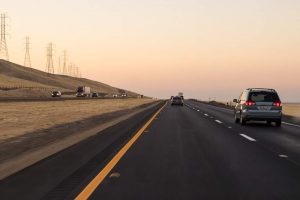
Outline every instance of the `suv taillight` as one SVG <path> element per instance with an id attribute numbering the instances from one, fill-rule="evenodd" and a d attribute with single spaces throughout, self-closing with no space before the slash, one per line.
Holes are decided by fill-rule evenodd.
<path id="1" fill-rule="evenodd" d="M 274 106 L 278 107 L 282 106 L 282 104 L 279 100 L 278 102 L 274 102 L 273 105 Z"/>
<path id="2" fill-rule="evenodd" d="M 252 106 L 256 105 L 254 101 L 246 101 L 245 104 L 247 106 Z"/>

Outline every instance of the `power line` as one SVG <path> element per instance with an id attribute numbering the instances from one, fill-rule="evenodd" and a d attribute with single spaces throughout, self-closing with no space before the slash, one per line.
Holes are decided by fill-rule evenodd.
<path id="1" fill-rule="evenodd" d="M 26 47 L 25 56 L 24 62 L 24 66 L 29 67 L 31 67 L 30 51 L 30 39 L 27 35 L 26 40 L 26 44 L 25 42 Z"/>
<path id="2" fill-rule="evenodd" d="M 6 15 L 2 13 L 1 16 L 1 35 L 0 52 L 0 58 L 2 58 L 8 61 L 9 61 L 8 49 L 6 41 L 6 34 L 7 36 L 6 28 L 7 26 L 6 21 L 7 17 Z"/>
<path id="3" fill-rule="evenodd" d="M 47 49 L 47 57 L 46 72 L 49 73 L 54 74 L 53 58 L 53 43 L 49 43 Z"/>

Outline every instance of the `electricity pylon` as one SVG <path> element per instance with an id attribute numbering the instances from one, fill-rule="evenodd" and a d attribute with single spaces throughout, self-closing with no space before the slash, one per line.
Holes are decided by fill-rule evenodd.
<path id="1" fill-rule="evenodd" d="M 63 52 L 63 70 L 62 71 L 63 75 L 67 75 L 68 74 L 67 65 L 67 52 L 65 49 Z"/>
<path id="2" fill-rule="evenodd" d="M 46 72 L 49 73 L 54 74 L 53 58 L 53 43 L 49 43 L 47 49 L 47 57 Z"/>
<path id="3" fill-rule="evenodd" d="M 61 74 L 61 70 L 62 72 L 61 67 L 61 56 L 59 56 L 58 59 L 58 69 L 57 73 L 60 74 Z"/>
<path id="4" fill-rule="evenodd" d="M 25 53 L 24 66 L 29 67 L 31 67 L 30 51 L 30 39 L 27 35 L 26 40 L 26 44 L 25 42 L 26 48 L 25 46 L 26 50 Z"/>
<path id="5" fill-rule="evenodd" d="M 2 13 L 1 16 L 1 35 L 0 52 L 0 58 L 4 59 L 8 61 L 9 61 L 8 49 L 6 41 L 6 34 L 7 36 L 6 28 L 7 26 L 6 21 L 7 17 L 6 15 Z"/>

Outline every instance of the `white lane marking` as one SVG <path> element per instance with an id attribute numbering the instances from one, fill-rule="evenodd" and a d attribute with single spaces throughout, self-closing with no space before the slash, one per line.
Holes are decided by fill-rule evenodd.
<path id="1" fill-rule="evenodd" d="M 225 108 L 223 108 L 216 106 L 205 104 L 204 104 L 200 102 L 198 103 L 200 103 L 207 106 L 216 108 L 217 109 L 224 110 L 232 112 L 233 110 Z M 282 122 L 282 124 L 283 124 L 296 127 L 300 128 L 300 125 L 290 123 L 286 122 Z"/>
<path id="2" fill-rule="evenodd" d="M 200 110 L 196 110 L 199 112 L 200 112 Z"/>
<path id="3" fill-rule="evenodd" d="M 248 136 L 244 134 L 240 134 L 241 136 L 251 141 L 257 141 L 255 139 Z"/>
<path id="4" fill-rule="evenodd" d="M 228 129 L 232 129 L 231 125 L 230 127 L 229 125 Z"/>
<path id="5" fill-rule="evenodd" d="M 210 115 L 207 114 L 203 114 L 208 117 Z"/>
<path id="6" fill-rule="evenodd" d="M 280 154 L 279 157 L 286 158 L 288 158 L 288 156 L 283 154 Z"/>
<path id="7" fill-rule="evenodd" d="M 296 127 L 300 128 L 300 125 L 298 125 L 286 122 L 282 122 L 283 124 Z"/>
<path id="8" fill-rule="evenodd" d="M 219 120 L 215 120 L 216 122 L 221 124 L 224 123 Z"/>
<path id="9" fill-rule="evenodd" d="M 212 119 L 215 118 L 211 116 L 210 118 Z"/>

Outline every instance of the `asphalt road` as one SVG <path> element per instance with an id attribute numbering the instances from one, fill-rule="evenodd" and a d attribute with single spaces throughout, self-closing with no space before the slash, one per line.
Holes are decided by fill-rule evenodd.
<path id="1" fill-rule="evenodd" d="M 111 200 L 128 199 L 132 200 L 175 199 L 243 199 L 282 200 L 300 199 L 300 127 L 283 124 L 281 128 L 268 126 L 263 123 L 253 123 L 243 126 L 234 123 L 232 111 L 191 101 L 185 101 L 185 107 L 166 105 L 161 112 L 149 122 L 149 118 L 156 112 L 158 108 L 141 114 L 114 127 L 96 136 L 71 147 L 24 170 L 1 181 L 0 186 L 1 199 L 73 199 L 82 193 L 82 191 L 87 191 L 84 196 L 90 199 L 107 199 Z M 107 176 L 99 181 L 99 175 L 106 172 Z M 124 148 L 134 139 L 133 145 L 124 151 Z M 110 164 L 117 156 L 119 158 L 114 165 Z M 143 126 L 148 121 L 149 127 Z"/>

